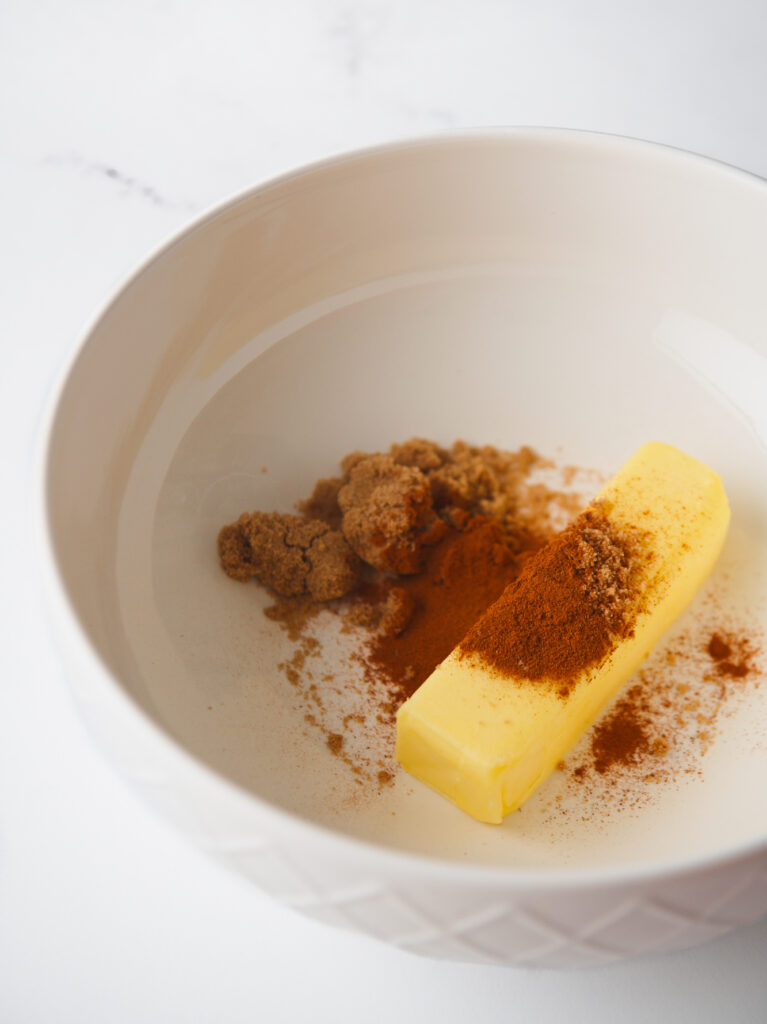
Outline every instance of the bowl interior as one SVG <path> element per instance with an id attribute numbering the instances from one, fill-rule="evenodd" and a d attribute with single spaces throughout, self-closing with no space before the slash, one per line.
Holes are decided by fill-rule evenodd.
<path id="1" fill-rule="evenodd" d="M 211 216 L 158 256 L 131 282 L 96 325 L 70 375 L 53 425 L 48 480 L 50 526 L 63 581 L 86 631 L 122 686 L 156 721 L 203 762 L 265 800 L 350 835 L 455 860 L 551 870 L 657 863 L 720 850 L 767 835 L 767 725 L 767 687 L 745 684 L 718 719 L 714 741 L 692 761 L 669 762 L 666 783 L 635 779 L 622 801 L 572 787 L 559 772 L 499 828 L 479 825 L 402 773 L 384 788 L 362 783 L 330 750 L 283 668 L 295 651 L 285 632 L 261 613 L 271 599 L 256 585 L 238 586 L 221 574 L 216 555 L 216 531 L 245 509 L 289 510 L 352 449 L 379 450 L 414 435 L 515 448 L 526 443 L 560 462 L 610 474 L 646 439 L 668 440 L 715 467 L 723 477 L 733 511 L 732 528 L 714 577 L 665 642 L 711 618 L 757 637 L 767 622 L 767 415 L 763 411 L 767 372 L 767 257 L 767 186 L 693 157 L 623 141 L 564 134 L 511 133 L 415 144 L 338 161 L 255 192 Z M 366 711 L 355 682 L 354 641 L 328 616 L 316 620 L 324 652 L 310 664 L 330 717 Z M 374 744 L 385 758 L 390 737 L 366 725 L 351 742 Z M 586 473 L 575 480 L 585 497 L 597 486 Z"/>

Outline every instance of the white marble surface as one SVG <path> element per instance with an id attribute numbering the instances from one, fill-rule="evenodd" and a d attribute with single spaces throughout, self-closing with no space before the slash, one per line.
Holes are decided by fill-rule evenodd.
<path id="1" fill-rule="evenodd" d="M 696 951 L 584 973 L 544 973 L 449 965 L 419 960 L 298 918 L 195 854 L 127 792 L 90 745 L 59 674 L 39 607 L 28 523 L 40 418 L 54 381 L 94 311 L 146 253 L 206 206 L 245 186 L 328 153 L 391 138 L 468 125 L 555 124 L 617 132 L 673 143 L 767 174 L 767 125 L 763 111 L 767 79 L 767 26 L 761 2 L 558 0 L 284 0 L 279 4 L 250 0 L 35 1 L 0 6 L 0 303 L 4 372 L 0 375 L 1 455 L 6 483 L 0 508 L 4 550 L 0 608 L 3 647 L 0 698 L 0 1020 L 6 1022 L 391 1021 L 535 1020 L 606 1021 L 762 1021 L 767 1019 L 766 922 Z"/>

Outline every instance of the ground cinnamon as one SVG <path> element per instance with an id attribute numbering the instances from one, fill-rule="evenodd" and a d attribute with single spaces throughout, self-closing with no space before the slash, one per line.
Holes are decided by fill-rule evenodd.
<path id="1" fill-rule="evenodd" d="M 743 678 L 749 673 L 750 669 L 745 650 L 747 645 L 742 638 L 734 644 L 739 647 L 741 652 L 739 656 L 734 653 L 732 641 L 728 642 L 719 632 L 712 635 L 707 645 L 707 652 L 714 662 L 717 674 L 721 676 L 728 676 L 732 678 Z"/>
<path id="2" fill-rule="evenodd" d="M 586 750 L 577 754 L 563 766 L 567 776 L 576 783 L 593 785 L 602 777 L 612 786 L 622 779 L 621 797 L 625 803 L 631 796 L 636 803 L 646 792 L 644 784 L 647 780 L 659 781 L 664 776 L 663 759 L 673 755 L 677 760 L 677 771 L 683 770 L 684 758 L 705 752 L 711 742 L 717 721 L 726 703 L 738 693 L 742 679 L 757 675 L 758 644 L 746 633 L 733 634 L 720 627 L 703 629 L 703 640 L 694 632 L 685 632 L 647 667 L 640 671 L 636 682 L 618 697 L 588 735 Z"/>
<path id="3" fill-rule="evenodd" d="M 591 735 L 590 752 L 592 769 L 601 775 L 619 766 L 623 768 L 637 764 L 654 749 L 648 719 L 648 708 L 641 685 L 634 685 L 618 701 L 614 707 L 594 728 Z"/>
<path id="4" fill-rule="evenodd" d="M 582 513 L 570 526 L 528 561 L 517 579 L 462 639 L 458 653 L 463 657 L 479 656 L 483 662 L 508 677 L 558 683 L 558 692 L 565 697 L 584 670 L 602 662 L 618 640 L 631 632 L 631 617 L 628 613 L 636 602 L 634 543 L 631 538 L 617 531 L 599 506 Z"/>
<path id="5" fill-rule="evenodd" d="M 458 643 L 474 623 L 518 574 L 525 548 L 529 551 L 533 543 L 527 535 L 517 537 L 517 555 L 512 552 L 503 529 L 497 521 L 488 517 L 459 512 L 454 515 L 447 536 L 427 553 L 424 568 L 420 574 L 362 589 L 359 601 L 376 603 L 385 602 L 393 587 L 402 592 L 411 600 L 412 612 L 406 630 L 399 635 L 391 629 L 384 629 L 370 641 L 363 660 L 369 674 L 394 684 L 397 703 L 411 695 Z"/>

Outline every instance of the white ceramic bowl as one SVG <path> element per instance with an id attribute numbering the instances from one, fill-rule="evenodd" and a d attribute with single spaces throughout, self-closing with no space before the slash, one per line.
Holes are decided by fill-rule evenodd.
<path id="1" fill-rule="evenodd" d="M 721 471 L 735 514 L 715 586 L 734 579 L 729 600 L 765 621 L 767 474 L 767 185 L 759 179 L 691 155 L 624 139 L 547 130 L 509 130 L 416 141 L 338 158 L 252 190 L 203 217 L 151 259 L 123 288 L 91 329 L 70 369 L 51 419 L 44 474 L 48 588 L 68 675 L 95 736 L 126 778 L 196 843 L 295 908 L 423 954 L 506 963 L 576 965 L 697 943 L 767 912 L 767 749 L 767 687 L 728 719 L 699 776 L 680 780 L 639 809 L 589 823 L 547 818 L 548 790 L 498 828 L 479 825 L 403 775 L 387 792 L 351 800 L 343 767 L 309 729 L 275 663 L 285 652 L 283 635 L 260 616 L 261 593 L 231 584 L 216 565 L 215 530 L 245 508 L 289 508 L 351 448 L 375 450 L 412 435 L 560 452 L 562 461 L 610 472 L 646 439 L 667 439 Z"/>

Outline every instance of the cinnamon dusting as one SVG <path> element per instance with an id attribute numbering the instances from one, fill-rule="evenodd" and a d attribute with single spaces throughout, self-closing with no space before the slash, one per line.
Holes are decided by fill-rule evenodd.
<path id="1" fill-rule="evenodd" d="M 604 802 L 607 798 L 624 806 L 639 805 L 649 799 L 648 782 L 657 783 L 678 775 L 698 772 L 697 761 L 708 750 L 728 705 L 741 695 L 746 684 L 758 686 L 761 680 L 760 647 L 749 632 L 726 631 L 716 622 L 724 617 L 714 602 L 702 624 L 682 632 L 665 650 L 658 652 L 637 674 L 635 682 L 619 695 L 590 731 L 578 749 L 560 766 L 569 782 Z"/>
<path id="2" fill-rule="evenodd" d="M 559 694 L 567 696 L 584 671 L 600 664 L 620 640 L 629 634 L 638 597 L 636 582 L 639 545 L 632 536 L 617 532 L 598 505 L 587 510 L 527 562 L 519 575 L 460 642 L 460 657 L 478 656 L 484 664 L 511 678 L 550 682 L 557 681 Z"/>
<path id="3" fill-rule="evenodd" d="M 428 552 L 423 573 L 392 582 L 384 581 L 361 589 L 358 600 L 385 607 L 395 592 L 403 594 L 412 609 L 406 630 L 397 633 L 384 622 L 383 627 L 370 641 L 360 659 L 367 680 L 385 679 L 390 682 L 397 706 L 415 691 L 456 646 L 469 629 L 517 575 L 523 556 L 512 552 L 500 523 L 488 517 L 461 512 L 454 516 L 444 540 Z M 519 549 L 530 540 L 519 537 L 516 545 Z M 356 615 L 353 603 L 349 615 Z"/>

